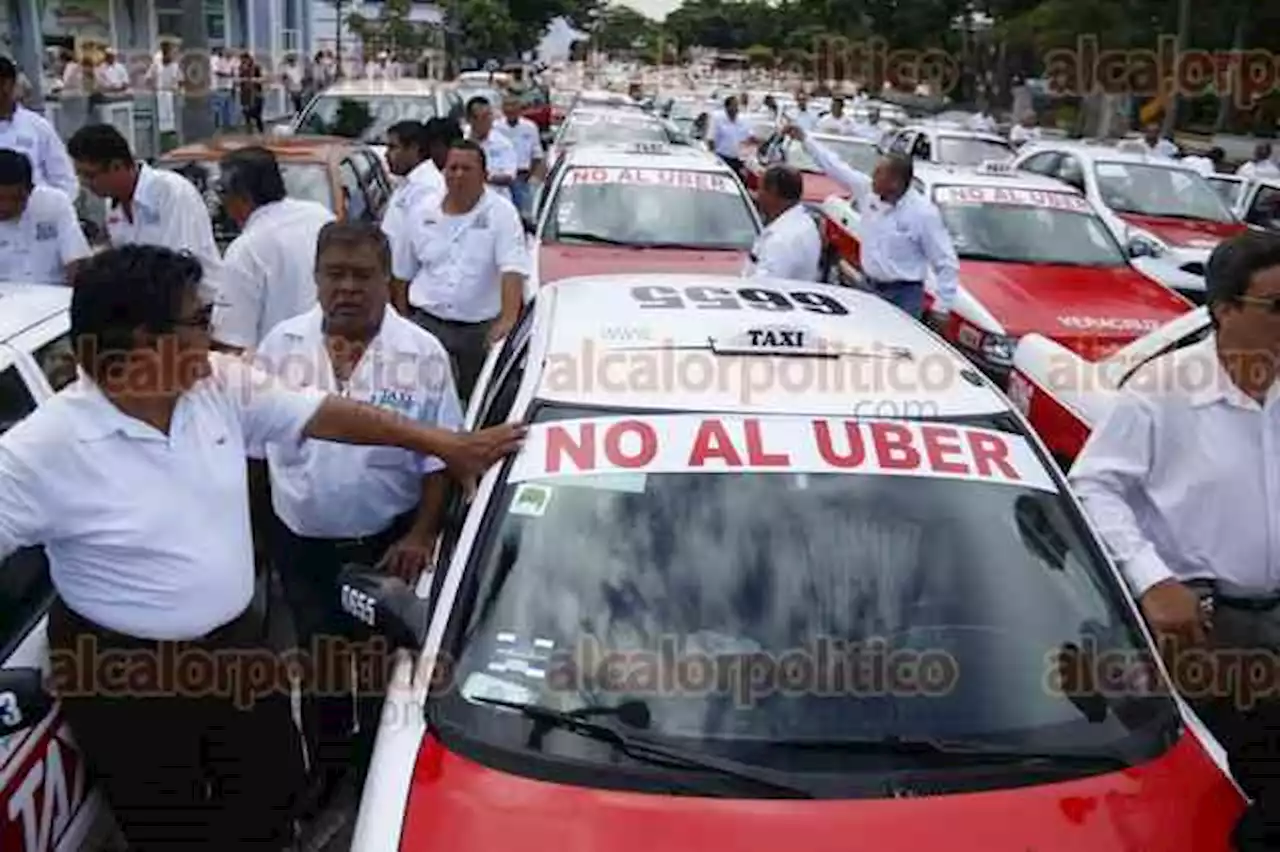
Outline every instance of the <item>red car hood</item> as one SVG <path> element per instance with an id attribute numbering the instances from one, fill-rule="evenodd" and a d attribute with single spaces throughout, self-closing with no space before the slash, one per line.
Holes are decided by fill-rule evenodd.
<path id="1" fill-rule="evenodd" d="M 803 178 L 802 201 L 811 204 L 820 204 L 833 194 L 846 195 L 847 193 L 842 186 L 825 174 L 805 172 Z"/>
<path id="2" fill-rule="evenodd" d="M 418 758 L 399 848 L 408 852 L 487 852 L 516 844 L 525 852 L 729 852 L 774 852 L 783 847 L 815 852 L 845 852 L 857 848 L 888 852 L 1027 850 L 1034 852 L 1146 852 L 1177 849 L 1226 852 L 1231 829 L 1243 806 L 1238 792 L 1188 734 L 1181 742 L 1157 760 L 1136 768 L 1074 781 L 988 792 L 901 799 L 857 800 L 742 800 L 635 793 L 564 785 L 506 774 L 449 753 L 429 738 Z"/>
<path id="3" fill-rule="evenodd" d="M 542 244 L 538 254 L 538 279 L 540 283 L 548 283 L 565 277 L 631 272 L 668 273 L 736 274 L 741 271 L 748 253 L 744 251 L 728 250 L 723 251 L 688 249 L 655 249 L 602 246 L 583 246 L 563 244 Z"/>
<path id="4" fill-rule="evenodd" d="M 1117 214 L 1126 222 L 1136 227 L 1144 229 L 1175 247 L 1198 249 L 1212 249 L 1222 240 L 1235 236 L 1247 230 L 1247 226 L 1240 223 L 1223 223 L 1204 220 L 1194 220 L 1155 216 L 1125 214 Z"/>
<path id="5" fill-rule="evenodd" d="M 1103 268 L 1064 266 L 1035 266 L 1011 263 L 961 260 L 959 277 L 966 291 L 1003 326 L 1007 334 L 1018 337 L 1030 332 L 1040 333 L 1093 360 L 1102 356 L 1186 312 L 1193 307 L 1187 300 L 1129 267 Z"/>

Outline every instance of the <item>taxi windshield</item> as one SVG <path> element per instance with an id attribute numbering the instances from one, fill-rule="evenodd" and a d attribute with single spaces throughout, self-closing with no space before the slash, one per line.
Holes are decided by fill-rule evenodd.
<path id="1" fill-rule="evenodd" d="M 951 234 L 958 255 L 961 259 L 998 261 L 1013 263 L 1102 267 L 1122 267 L 1128 264 L 1125 254 L 1097 216 L 1090 210 L 1056 209 L 1028 204 L 1003 204 L 989 198 L 968 201 L 946 196 L 946 188 L 939 188 L 936 197 L 944 223 Z M 1061 196 L 1082 204 L 1084 200 Z"/>
<path id="2" fill-rule="evenodd" d="M 559 142 L 561 146 L 589 143 L 667 143 L 671 141 L 666 127 L 660 122 L 645 116 L 578 114 L 570 118 L 566 123 Z"/>
<path id="3" fill-rule="evenodd" d="M 645 705 L 638 737 L 798 774 L 872 772 L 921 760 L 889 749 L 893 740 L 981 743 L 994 750 L 1137 760 L 1163 752 L 1177 717 L 1115 578 L 1070 501 L 1055 487 L 1029 443 L 1013 434 L 959 424 L 766 418 L 757 420 L 680 415 L 577 419 L 583 414 L 542 407 L 530 432 L 529 461 L 517 458 L 489 519 L 489 539 L 472 562 L 477 604 L 457 613 L 460 640 L 442 718 L 488 744 L 522 751 L 529 733 L 519 718 L 474 699 L 492 697 L 595 717 L 627 705 Z M 908 447 L 929 429 L 948 447 L 1006 445 L 1012 479 L 967 475 L 853 472 L 878 455 L 876 431 L 899 446 L 898 468 L 921 464 L 929 451 Z M 541 752 L 618 771 L 621 757 L 598 743 L 565 735 L 546 737 Z M 1099 657 L 1124 662 L 1109 672 L 1105 698 L 1072 673 L 1094 670 Z M 705 469 L 688 468 L 701 445 Z M 820 471 L 819 456 L 840 459 Z"/>
<path id="4" fill-rule="evenodd" d="M 1232 214 L 1205 178 L 1189 170 L 1150 164 L 1123 162 L 1098 162 L 1094 168 L 1102 202 L 1115 212 L 1227 223 L 1234 221 Z"/>
<path id="5" fill-rule="evenodd" d="M 554 197 L 542 238 L 551 242 L 572 242 L 726 250 L 749 250 L 757 235 L 756 221 L 738 184 L 728 175 L 684 170 L 576 167 L 567 173 Z"/>
<path id="6" fill-rule="evenodd" d="M 874 170 L 880 156 L 875 144 L 869 141 L 863 142 L 851 139 L 836 139 L 824 137 L 819 140 L 821 145 L 834 153 L 849 166 L 863 174 L 870 175 Z M 786 163 L 806 173 L 822 173 L 822 169 L 800 143 L 789 143 L 786 152 Z"/>
<path id="7" fill-rule="evenodd" d="M 158 163 L 159 167 L 179 173 L 192 182 L 204 197 L 209 208 L 215 236 L 219 242 L 228 241 L 239 233 L 239 228 L 226 212 L 222 204 L 218 189 L 219 170 L 217 161 L 162 161 Z M 286 160 L 279 163 L 287 195 L 291 198 L 318 202 L 331 210 L 335 208 L 329 169 L 325 164 L 290 162 Z"/>
<path id="8" fill-rule="evenodd" d="M 436 116 L 436 101 L 433 94 L 418 95 L 319 95 L 308 107 L 297 123 L 297 133 L 336 136 L 361 140 L 370 144 L 384 145 L 387 130 L 396 123 L 406 120 L 425 121 Z"/>
<path id="9" fill-rule="evenodd" d="M 1234 209 L 1242 197 L 1245 181 L 1237 180 L 1226 177 L 1221 178 L 1211 177 L 1208 180 L 1212 189 L 1218 194 L 1220 198 L 1229 208 Z"/>
<path id="10" fill-rule="evenodd" d="M 938 162 L 954 165 L 975 166 L 988 161 L 1001 161 L 1011 159 L 1014 150 L 1006 143 L 974 137 L 941 135 L 938 139 Z"/>

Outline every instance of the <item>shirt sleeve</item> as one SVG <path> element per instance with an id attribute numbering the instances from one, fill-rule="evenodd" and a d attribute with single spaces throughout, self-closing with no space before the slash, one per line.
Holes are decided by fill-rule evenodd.
<path id="1" fill-rule="evenodd" d="M 74 166 L 65 145 L 52 126 L 46 123 L 41 126 L 39 148 L 40 168 L 46 183 L 62 191 L 74 204 L 79 194 L 79 185 Z"/>
<path id="2" fill-rule="evenodd" d="M 1140 596 L 1153 585 L 1174 576 L 1140 526 L 1129 497 L 1143 488 L 1150 474 L 1153 450 L 1154 422 L 1145 400 L 1130 392 L 1122 392 L 1115 407 L 1093 432 L 1069 474 L 1069 482 L 1082 502 L 1086 512 L 1121 568 L 1134 594 Z"/>
<path id="3" fill-rule="evenodd" d="M 15 450 L 0 440 L 0 562 L 19 549 L 42 543 L 48 527 L 48 518 L 37 493 L 35 473 L 19 456 Z"/>
<path id="4" fill-rule="evenodd" d="M 840 185 L 856 199 L 865 195 L 871 191 L 872 181 L 870 177 L 854 169 L 823 145 L 806 134 L 803 143 L 804 149 L 827 175 Z"/>
<path id="5" fill-rule="evenodd" d="M 279 377 L 236 357 L 216 353 L 209 356 L 214 372 L 213 378 L 230 403 L 241 424 L 248 454 L 256 457 L 267 443 L 296 444 L 305 438 L 305 429 L 328 394 L 315 388 L 303 387 L 291 388 Z"/>
<path id="6" fill-rule="evenodd" d="M 60 204 L 60 213 L 58 221 L 58 246 L 61 263 L 64 267 L 91 254 L 91 249 L 85 236 L 74 206 L 69 202 Z"/>
<path id="7" fill-rule="evenodd" d="M 203 285 L 213 293 L 220 292 L 222 281 L 222 259 L 214 237 L 209 211 L 203 198 L 193 185 L 183 179 L 182 184 L 174 183 L 176 193 L 171 193 L 172 206 L 162 211 L 162 215 L 171 217 L 169 248 L 179 251 L 185 250 L 199 259 L 204 271 Z"/>
<path id="8" fill-rule="evenodd" d="M 432 355 L 434 368 L 440 372 L 442 379 L 438 404 L 432 409 L 425 410 L 419 421 L 423 426 L 458 432 L 463 428 L 464 416 L 453 378 L 451 363 L 443 347 L 438 347 L 436 352 Z M 434 456 L 421 456 L 421 473 L 425 476 L 445 469 L 445 462 Z"/>
<path id="9" fill-rule="evenodd" d="M 949 312 L 954 303 L 958 287 L 959 262 L 953 241 L 942 220 L 940 213 L 934 205 L 926 200 L 922 206 L 922 249 L 935 275 L 937 287 L 937 310 L 942 313 Z"/>
<path id="10" fill-rule="evenodd" d="M 395 232 L 389 236 L 392 259 L 392 275 L 397 280 L 411 282 L 420 270 L 421 266 L 414 246 L 413 235 L 415 229 L 409 212 L 402 212 L 398 225 L 394 223 Z"/>
<path id="11" fill-rule="evenodd" d="M 520 218 L 513 205 L 508 202 L 502 206 L 502 212 L 496 225 L 495 244 L 496 263 L 501 273 L 516 273 L 527 276 L 529 270 L 529 261 L 524 229 Z"/>
<path id="12" fill-rule="evenodd" d="M 212 324 L 212 337 L 220 343 L 241 348 L 250 348 L 257 345 L 267 283 L 263 271 L 240 236 L 229 247 L 221 268 L 219 293 Z"/>

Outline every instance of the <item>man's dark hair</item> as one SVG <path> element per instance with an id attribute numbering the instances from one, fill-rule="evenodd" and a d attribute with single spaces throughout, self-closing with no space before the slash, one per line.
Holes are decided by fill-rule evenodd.
<path id="1" fill-rule="evenodd" d="M 914 176 L 914 161 L 912 157 L 898 153 L 891 153 L 884 156 L 883 162 L 887 164 L 894 175 L 899 178 L 905 191 L 911 189 Z"/>
<path id="2" fill-rule="evenodd" d="M 389 271 L 391 264 L 391 252 L 388 239 L 379 226 L 369 222 L 352 220 L 336 220 L 328 223 L 322 227 L 318 234 L 316 248 L 316 266 L 325 252 L 333 248 L 356 248 L 368 246 L 374 249 L 384 271 Z"/>
<path id="3" fill-rule="evenodd" d="M 427 149 L 436 144 L 451 146 L 454 142 L 462 140 L 464 136 L 461 127 L 456 119 L 438 117 L 434 117 L 425 122 L 423 133 Z"/>
<path id="4" fill-rule="evenodd" d="M 473 118 L 478 110 L 482 107 L 493 107 L 488 99 L 481 95 L 477 95 L 466 101 L 466 114 L 469 118 Z"/>
<path id="5" fill-rule="evenodd" d="M 0 57 L 0 82 L 16 82 L 18 75 L 18 69 L 13 60 L 8 57 Z"/>
<path id="6" fill-rule="evenodd" d="M 1218 164 L 1222 162 L 1227 158 L 1223 148 L 1216 146 L 1210 149 L 1207 154 L 1207 158 L 1213 163 Z"/>
<path id="7" fill-rule="evenodd" d="M 724 109 L 729 109 L 731 102 L 734 106 L 738 105 L 738 99 L 734 96 L 730 95 L 725 98 L 723 102 Z"/>
<path id="8" fill-rule="evenodd" d="M 154 334 L 172 333 L 180 320 L 184 302 L 190 292 L 198 289 L 203 275 L 201 264 L 193 256 L 164 247 L 138 244 L 109 249 L 87 258 L 75 273 L 70 309 L 70 331 L 78 364 L 93 378 L 101 380 L 113 365 L 135 348 L 134 333 L 140 328 Z"/>
<path id="9" fill-rule="evenodd" d="M 1258 142 L 1255 148 L 1255 158 L 1264 159 L 1270 157 L 1273 151 L 1273 145 L 1269 142 Z"/>
<path id="10" fill-rule="evenodd" d="M 135 159 L 126 138 L 112 125 L 103 123 L 86 125 L 73 134 L 67 144 L 68 153 L 73 160 L 87 162 L 102 166 L 106 166 L 120 163 L 132 165 Z"/>
<path id="11" fill-rule="evenodd" d="M 1206 301 L 1209 306 L 1238 303 L 1241 296 L 1245 295 L 1254 275 L 1264 270 L 1280 267 L 1280 234 L 1250 231 L 1220 243 L 1213 251 L 1206 266 Z"/>
<path id="12" fill-rule="evenodd" d="M 288 195 L 278 160 L 272 152 L 262 146 L 249 146 L 231 152 L 223 157 L 219 164 L 219 182 L 221 192 L 226 195 L 247 199 L 256 207 L 283 200 Z"/>
<path id="13" fill-rule="evenodd" d="M 464 139 L 459 139 L 450 144 L 450 150 L 457 150 L 474 152 L 479 157 L 481 164 L 483 170 L 487 173 L 487 158 L 483 148 L 477 143 L 472 140 Z"/>
<path id="14" fill-rule="evenodd" d="M 33 186 L 33 171 L 31 161 L 24 153 L 9 149 L 0 149 L 0 186 L 18 186 L 29 189 Z"/>
<path id="15" fill-rule="evenodd" d="M 416 149 L 419 155 L 424 157 L 428 154 L 429 143 L 426 124 L 413 120 L 403 120 L 392 125 L 387 131 L 387 137 L 393 136 L 406 146 Z"/>
<path id="16" fill-rule="evenodd" d="M 803 179 L 799 171 L 792 167 L 782 164 L 776 164 L 767 169 L 762 178 L 762 186 L 790 203 L 798 202 L 802 199 Z"/>

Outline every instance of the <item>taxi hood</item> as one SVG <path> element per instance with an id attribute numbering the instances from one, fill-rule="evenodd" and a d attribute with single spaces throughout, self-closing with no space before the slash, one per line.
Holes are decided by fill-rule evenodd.
<path id="1" fill-rule="evenodd" d="M 803 172 L 802 202 L 820 207 L 830 195 L 846 196 L 847 192 L 839 183 L 823 173 L 809 172 Z"/>
<path id="2" fill-rule="evenodd" d="M 631 272 L 717 274 L 738 275 L 741 271 L 749 253 L 744 250 L 710 250 L 675 248 L 648 248 L 544 243 L 539 246 L 537 259 L 539 282 L 545 283 L 569 277 Z"/>
<path id="3" fill-rule="evenodd" d="M 1118 214 L 1128 224 L 1148 231 L 1160 239 L 1177 248 L 1200 249 L 1211 250 L 1221 241 L 1242 233 L 1247 229 L 1246 225 L 1239 223 L 1224 223 L 1205 220 L 1199 220 L 1125 213 Z"/>
<path id="4" fill-rule="evenodd" d="M 705 798 L 588 788 L 508 774 L 448 752 L 432 737 L 424 741 L 414 772 L 399 847 L 406 852 L 484 852 L 511 845 L 515 837 L 523 852 L 640 852 L 658 848 L 670 852 L 704 852 L 709 849 L 739 852 L 774 852 L 783 845 L 813 852 L 849 852 L 851 838 L 874 838 L 876 852 L 972 851 L 1014 848 L 1043 852 L 1145 852 L 1156 849 L 1192 848 L 1200 852 L 1227 852 L 1232 826 L 1244 807 L 1240 795 L 1193 736 L 1185 733 L 1181 741 L 1155 761 L 1127 770 L 1076 780 L 988 792 L 892 799 L 825 800 Z"/>
<path id="5" fill-rule="evenodd" d="M 1192 306 L 1184 298 L 1127 266 L 1103 268 L 1054 265 L 1039 266 L 1011 263 L 961 260 L 960 277 L 963 288 L 995 318 L 1010 336 L 1019 337 L 1035 331 L 1094 361 L 1099 357 L 1187 312 Z"/>

